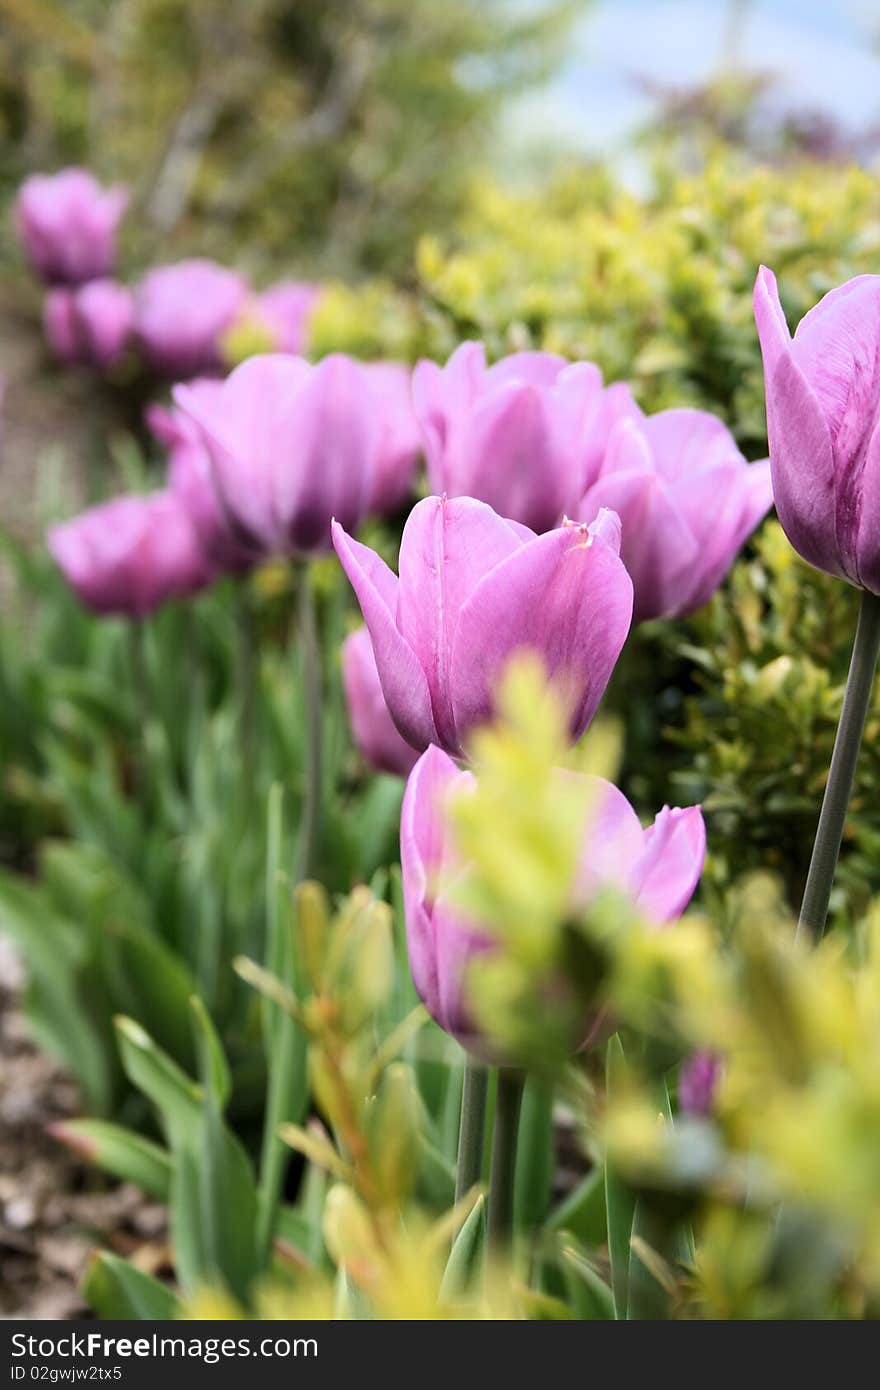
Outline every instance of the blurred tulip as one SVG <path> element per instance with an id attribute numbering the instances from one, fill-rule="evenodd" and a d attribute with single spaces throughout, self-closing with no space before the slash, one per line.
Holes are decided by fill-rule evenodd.
<path id="1" fill-rule="evenodd" d="M 369 508 L 373 514 L 388 516 L 397 512 L 412 495 L 416 466 L 421 453 L 421 436 L 412 406 L 410 370 L 403 365 L 391 362 L 364 363 L 362 368 L 368 379 L 374 422 L 372 449 L 373 488 Z"/>
<path id="2" fill-rule="evenodd" d="M 149 365 L 165 377 L 187 378 L 221 369 L 223 363 L 220 341 L 249 295 L 246 281 L 235 272 L 207 259 L 191 259 L 155 268 L 144 277 L 137 289 L 135 303 L 135 331 Z"/>
<path id="3" fill-rule="evenodd" d="M 613 414 L 629 402 L 619 391 L 607 400 L 599 369 L 591 363 L 570 364 L 560 357 L 538 351 L 512 354 L 487 369 L 483 344 L 471 342 L 460 345 L 443 368 L 430 361 L 420 361 L 413 375 L 413 404 L 422 435 L 431 489 L 438 494 L 476 497 L 500 513 L 541 532 L 557 527 L 565 515 L 571 513 L 593 476 Z"/>
<path id="4" fill-rule="evenodd" d="M 714 416 L 694 409 L 673 409 L 646 417 L 634 406 L 612 426 L 598 477 L 582 498 L 577 515 L 591 517 L 601 505 L 615 510 L 621 518 L 621 556 L 634 582 L 634 621 L 687 615 L 705 603 L 724 578 L 741 546 L 773 504 L 768 462 L 747 464 L 726 426 Z"/>
<path id="5" fill-rule="evenodd" d="M 372 492 L 372 404 L 361 366 L 349 358 L 336 354 L 313 366 L 298 357 L 270 354 L 251 358 L 233 371 L 210 401 L 190 386 L 178 386 L 173 394 L 177 404 L 199 424 L 212 464 L 214 481 L 223 510 L 244 543 L 266 554 L 307 554 L 330 550 L 330 522 L 334 516 L 353 529 L 364 519 Z"/>
<path id="6" fill-rule="evenodd" d="M 678 1097 L 681 1111 L 692 1118 L 708 1118 L 714 1111 L 721 1074 L 721 1062 L 717 1055 L 710 1051 L 702 1050 L 692 1054 L 682 1063 L 679 1076 Z"/>
<path id="7" fill-rule="evenodd" d="M 307 282 L 284 281 L 271 287 L 255 296 L 254 304 L 258 316 L 265 321 L 271 332 L 274 342 L 273 351 L 303 355 L 307 349 L 309 320 L 323 293 L 322 286 Z"/>
<path id="8" fill-rule="evenodd" d="M 184 411 L 153 404 L 145 412 L 146 421 L 155 438 L 168 450 L 167 486 L 178 498 L 189 515 L 205 557 L 218 571 L 239 572 L 250 569 L 259 555 L 238 538 L 219 501 L 213 480 L 210 457 L 202 439 L 200 428 Z M 222 388 L 222 383 L 211 379 L 201 379 L 190 384 L 192 391 L 209 403 Z"/>
<path id="9" fill-rule="evenodd" d="M 473 958 L 497 948 L 497 937 L 479 923 L 466 918 L 448 895 L 449 883 L 464 870 L 445 822 L 450 798 L 464 794 L 474 785 L 473 773 L 463 771 L 436 746 L 425 751 L 410 775 L 404 797 L 401 821 L 401 861 L 409 959 L 415 986 L 424 1003 L 440 1026 L 464 1043 L 479 1046 L 464 998 L 466 968 Z M 633 809 L 618 788 L 601 778 L 561 771 L 560 777 L 583 777 L 590 789 L 579 872 L 571 888 L 572 911 L 584 910 L 599 890 L 609 886 L 625 893 L 646 918 L 660 925 L 675 920 L 684 911 L 700 879 L 705 853 L 705 828 L 700 807 L 662 809 L 650 827 L 643 829 Z"/>
<path id="10" fill-rule="evenodd" d="M 45 334 L 54 355 L 67 364 L 85 364 L 104 370 L 119 359 L 130 341 L 133 318 L 133 296 L 125 286 L 111 279 L 95 279 L 75 289 L 57 288 L 48 291 L 45 298 L 43 317 Z"/>
<path id="11" fill-rule="evenodd" d="M 123 614 L 140 620 L 167 600 L 182 597 L 206 585 L 212 578 L 186 511 L 172 493 L 165 490 L 146 495 L 123 496 L 89 509 L 72 520 L 49 529 L 48 547 L 71 588 L 85 605 L 101 614 Z"/>
<path id="12" fill-rule="evenodd" d="M 779 519 L 794 549 L 813 566 L 880 595 L 880 275 L 862 275 L 829 292 L 800 322 L 792 339 L 780 302 L 775 275 L 762 267 L 755 286 L 755 315 L 763 354 L 769 442 L 774 494 Z"/>
<path id="13" fill-rule="evenodd" d="M 376 666 L 370 635 L 365 627 L 347 636 L 342 648 L 342 673 L 349 718 L 356 744 L 365 758 L 379 771 L 404 776 L 411 770 L 419 755 L 399 734 L 388 711 Z"/>
<path id="14" fill-rule="evenodd" d="M 543 660 L 547 674 L 571 704 L 570 734 L 575 741 L 591 721 L 629 630 L 633 587 L 619 556 L 619 523 L 613 514 L 603 511 L 589 527 L 569 523 L 540 537 L 473 498 L 429 498 L 417 503 L 406 524 L 401 542 L 398 580 L 374 551 L 350 538 L 337 521 L 333 529 L 334 545 L 360 603 L 371 636 L 381 684 L 394 722 L 406 741 L 421 750 L 434 743 L 459 756 L 471 729 L 492 716 L 495 682 L 510 656 L 519 649 L 534 650 Z"/>
<path id="15" fill-rule="evenodd" d="M 34 175 L 26 179 L 19 192 L 15 207 L 17 230 L 27 258 L 35 272 L 49 283 L 75 285 L 111 273 L 115 263 L 115 234 L 128 202 L 128 194 L 121 188 L 103 188 L 88 170 L 70 168 L 53 175 Z"/>

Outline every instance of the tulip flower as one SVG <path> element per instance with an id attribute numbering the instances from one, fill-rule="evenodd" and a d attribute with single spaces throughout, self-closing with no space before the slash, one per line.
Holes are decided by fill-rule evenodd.
<path id="1" fill-rule="evenodd" d="M 487 368 L 482 343 L 462 343 L 443 368 L 429 361 L 420 361 L 413 375 L 413 404 L 422 435 L 430 485 L 435 493 L 479 498 L 500 513 L 539 532 L 555 528 L 566 514 L 572 513 L 596 471 L 611 420 L 632 402 L 620 389 L 607 399 L 599 369 L 591 363 L 570 364 L 560 357 L 540 352 L 516 353 Z"/>
<path id="2" fill-rule="evenodd" d="M 620 531 L 617 516 L 603 511 L 591 525 L 566 524 L 541 536 L 497 515 L 488 505 L 475 499 L 430 497 L 416 504 L 405 526 L 400 547 L 399 580 L 372 549 L 353 540 L 337 521 L 333 528 L 333 543 L 359 601 L 372 639 L 381 684 L 393 721 L 406 741 L 421 751 L 434 743 L 460 756 L 470 730 L 492 716 L 495 681 L 509 658 L 518 649 L 534 650 L 542 659 L 548 675 L 571 705 L 571 739 L 578 739 L 593 717 L 630 626 L 633 587 L 619 556 Z"/>
<path id="3" fill-rule="evenodd" d="M 249 293 L 246 281 L 235 272 L 207 259 L 191 259 L 154 269 L 144 277 L 136 291 L 135 312 L 135 331 L 148 363 L 155 371 L 167 377 L 187 378 L 221 369 L 223 364 L 220 340 L 236 318 Z"/>
<path id="4" fill-rule="evenodd" d="M 780 521 L 794 548 L 813 566 L 880 595 L 880 299 L 880 275 L 863 275 L 830 292 L 803 318 L 792 338 L 787 325 L 773 272 L 762 267 L 755 288 L 755 315 L 763 354 L 771 464 L 775 501 Z"/>
<path id="5" fill-rule="evenodd" d="M 110 274 L 115 264 L 115 234 L 128 202 L 127 192 L 119 187 L 103 188 L 87 170 L 70 168 L 53 175 L 34 175 L 25 180 L 16 199 L 15 212 L 18 233 L 28 260 L 38 275 L 48 283 L 75 285 Z"/>
<path id="6" fill-rule="evenodd" d="M 164 490 L 141 496 L 125 496 L 94 506 L 70 521 L 49 529 L 48 547 L 69 585 L 85 605 L 100 614 L 121 614 L 140 620 L 169 599 L 186 596 L 210 582 L 212 575 L 204 559 L 187 512 L 171 492 Z"/>
<path id="7" fill-rule="evenodd" d="M 221 506 L 213 480 L 210 456 L 204 444 L 199 427 L 184 411 L 153 405 L 148 407 L 144 417 L 155 438 L 168 450 L 167 486 L 187 511 L 206 559 L 220 572 L 240 572 L 252 567 L 259 555 L 240 540 Z M 191 390 L 209 402 L 223 388 L 221 383 L 211 379 L 202 379 L 191 383 Z"/>
<path id="8" fill-rule="evenodd" d="M 343 681 L 349 718 L 356 744 L 367 761 L 377 770 L 405 777 L 420 756 L 399 734 L 388 711 L 378 674 L 369 633 L 364 627 L 347 636 L 342 648 L 342 663 Z"/>
<path id="9" fill-rule="evenodd" d="M 437 747 L 430 747 L 419 759 L 408 779 L 401 815 L 401 864 L 409 961 L 417 992 L 438 1024 L 465 1044 L 480 1049 L 466 1002 L 466 970 L 472 958 L 497 949 L 497 938 L 481 923 L 466 919 L 448 895 L 448 884 L 464 870 L 445 822 L 450 798 L 467 793 L 475 779 Z M 645 918 L 659 925 L 674 921 L 683 913 L 699 882 L 705 854 L 705 828 L 700 807 L 662 809 L 648 829 L 643 829 L 634 810 L 620 791 L 602 778 L 589 777 L 589 810 L 583 832 L 583 850 L 576 881 L 571 886 L 572 911 L 585 910 L 600 889 L 613 888 L 627 895 Z M 586 776 L 567 772 L 560 776 Z"/>
<path id="10" fill-rule="evenodd" d="M 131 292 L 117 281 L 105 278 L 93 280 L 75 289 L 55 288 L 48 291 L 44 303 L 43 319 L 46 336 L 54 355 L 65 363 L 89 365 L 103 370 L 114 364 L 122 355 L 130 340 L 133 318 L 133 298 Z"/>
<path id="11" fill-rule="evenodd" d="M 295 356 L 269 354 L 251 358 L 234 370 L 210 400 L 191 386 L 177 386 L 173 399 L 199 425 L 211 462 L 214 482 L 222 508 L 243 543 L 265 554 L 306 555 L 330 549 L 330 519 L 335 516 L 354 529 L 365 516 L 372 492 L 372 405 L 361 366 L 345 356 L 333 355 L 314 366 Z"/>
<path id="12" fill-rule="evenodd" d="M 614 509 L 620 516 L 622 529 L 621 555 L 634 583 L 634 620 L 685 616 L 703 605 L 725 577 L 738 551 L 773 503 L 768 462 L 747 464 L 725 424 L 709 413 L 691 409 L 672 409 L 646 417 L 635 406 L 613 424 L 598 475 L 580 503 L 578 516 L 593 516 L 600 505 Z"/>
<path id="13" fill-rule="evenodd" d="M 374 419 L 374 434 L 371 453 L 373 482 L 369 511 L 374 514 L 388 516 L 398 511 L 411 495 L 416 467 L 421 451 L 421 436 L 412 406 L 410 372 L 404 365 L 391 362 L 365 363 L 362 368 L 368 380 Z"/>
<path id="14" fill-rule="evenodd" d="M 862 275 L 829 292 L 802 320 L 791 337 L 771 270 L 760 268 L 755 288 L 755 316 L 763 355 L 770 457 L 775 501 L 780 521 L 793 547 L 812 566 L 845 579 L 863 591 L 844 701 L 798 924 L 821 936 L 824 929 L 837 860 L 880 649 L 880 275 Z"/>

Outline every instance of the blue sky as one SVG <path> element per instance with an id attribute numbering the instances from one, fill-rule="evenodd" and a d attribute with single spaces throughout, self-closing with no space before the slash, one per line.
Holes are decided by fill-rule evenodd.
<path id="1" fill-rule="evenodd" d="M 516 141 L 550 135 L 578 150 L 601 152 L 614 148 L 650 113 L 650 104 L 631 81 L 633 74 L 648 74 L 666 84 L 686 83 L 708 77 L 719 65 L 730 6 L 726 0 L 597 0 L 584 4 L 584 15 L 577 25 L 568 60 L 547 89 L 524 96 L 511 111 L 508 133 Z M 741 53 L 748 64 L 778 74 L 781 95 L 795 105 L 818 106 L 854 127 L 880 117 L 880 8 L 870 0 L 753 0 L 746 4 Z"/>

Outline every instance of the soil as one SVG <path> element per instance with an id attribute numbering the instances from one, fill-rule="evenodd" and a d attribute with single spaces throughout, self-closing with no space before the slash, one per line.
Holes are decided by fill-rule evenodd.
<path id="1" fill-rule="evenodd" d="M 23 982 L 20 966 L 8 944 L 0 937 L 0 1319 L 61 1319 L 90 1316 L 78 1289 L 90 1255 L 95 1248 L 109 1248 L 134 1261 L 145 1271 L 159 1275 L 168 1272 L 169 1258 L 165 1209 L 128 1184 L 114 1186 L 68 1151 L 46 1131 L 49 1125 L 80 1113 L 77 1087 L 59 1064 L 39 1051 L 30 1039 L 19 1001 Z"/>

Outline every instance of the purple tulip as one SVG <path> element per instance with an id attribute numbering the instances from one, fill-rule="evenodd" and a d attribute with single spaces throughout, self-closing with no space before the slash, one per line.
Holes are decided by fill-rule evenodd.
<path id="1" fill-rule="evenodd" d="M 406 777 L 420 755 L 399 734 L 388 711 L 378 674 L 369 633 L 365 627 L 347 636 L 342 648 L 342 663 L 343 681 L 349 718 L 356 744 L 367 761 L 379 771 Z"/>
<path id="2" fill-rule="evenodd" d="M 470 342 L 460 345 L 443 368 L 430 361 L 420 361 L 413 375 L 413 403 L 422 434 L 430 485 L 437 494 L 478 497 L 500 513 L 541 532 L 555 528 L 582 496 L 601 455 L 601 434 L 608 429 L 607 408 L 600 370 L 591 363 L 570 364 L 561 358 L 541 351 L 512 354 L 487 369 L 483 344 Z M 619 394 L 610 403 L 622 403 Z"/>
<path id="3" fill-rule="evenodd" d="M 223 509 L 243 543 L 265 554 L 308 554 L 330 550 L 330 521 L 335 516 L 351 528 L 357 527 L 367 511 L 372 491 L 372 407 L 361 366 L 345 356 L 333 354 L 314 366 L 295 356 L 271 354 L 252 357 L 235 369 L 210 401 L 191 387 L 179 386 L 174 391 L 175 402 L 198 423 L 211 459 L 215 486 Z"/>
<path id="4" fill-rule="evenodd" d="M 266 323 L 275 341 L 274 351 L 302 355 L 307 348 L 309 323 L 312 315 L 323 293 L 322 286 L 307 282 L 288 281 L 277 284 L 255 296 L 254 305 L 258 318 Z"/>
<path id="5" fill-rule="evenodd" d="M 513 652 L 533 649 L 543 660 L 548 675 L 571 703 L 570 735 L 577 740 L 592 719 L 630 627 L 633 587 L 619 556 L 619 522 L 612 513 L 602 512 L 590 526 L 569 523 L 540 537 L 473 498 L 428 498 L 418 503 L 407 521 L 401 541 L 398 580 L 374 551 L 350 538 L 338 521 L 333 526 L 333 543 L 359 601 L 371 636 L 381 683 L 392 718 L 405 740 L 422 751 L 432 743 L 460 756 L 470 730 L 491 717 L 495 683 Z"/>
<path id="6" fill-rule="evenodd" d="M 57 288 L 48 291 L 45 298 L 43 316 L 45 334 L 55 356 L 65 363 L 89 365 L 103 370 L 113 365 L 122 355 L 130 341 L 133 318 L 133 296 L 125 286 L 109 278 L 95 279 L 75 289 Z"/>
<path id="7" fill-rule="evenodd" d="M 164 490 L 145 495 L 123 496 L 91 508 L 70 521 L 51 528 L 47 536 L 50 551 L 71 588 L 85 605 L 100 614 L 122 614 L 140 620 L 167 600 L 187 595 L 206 585 L 213 578 L 203 556 L 188 515 L 172 492 Z"/>
<path id="8" fill-rule="evenodd" d="M 143 278 L 136 292 L 135 331 L 149 365 L 165 377 L 189 378 L 202 373 L 220 371 L 223 365 L 220 341 L 228 328 L 233 324 L 249 293 L 246 281 L 235 272 L 207 259 L 191 259 L 154 269 Z"/>
<path id="9" fill-rule="evenodd" d="M 168 467 L 167 486 L 180 501 L 189 515 L 205 557 L 215 569 L 221 572 L 242 572 L 250 568 L 258 558 L 258 554 L 241 542 L 221 506 L 213 480 L 211 462 L 198 425 L 183 411 L 154 404 L 148 407 L 144 417 L 155 438 L 168 450 Z M 222 388 L 222 383 L 209 379 L 192 382 L 189 388 L 209 406 Z"/>
<path id="10" fill-rule="evenodd" d="M 724 423 L 708 413 L 691 409 L 673 409 L 646 417 L 634 406 L 612 426 L 598 477 L 585 494 L 577 514 L 591 517 L 601 505 L 614 509 L 620 516 L 622 529 L 621 555 L 634 583 L 634 621 L 687 615 L 703 605 L 722 581 L 742 545 L 773 503 L 768 462 L 746 463 Z"/>
<path id="11" fill-rule="evenodd" d="M 774 274 L 762 266 L 755 286 L 755 315 L 763 355 L 771 465 L 775 501 L 781 524 L 794 547 L 809 564 L 880 595 L 880 275 L 862 275 L 829 292 L 800 322 L 792 339 L 781 306 Z"/>
<path id="12" fill-rule="evenodd" d="M 409 961 L 417 992 L 438 1024 L 465 1044 L 480 1047 L 466 1004 L 466 969 L 472 959 L 496 948 L 498 939 L 482 924 L 466 919 L 448 895 L 448 884 L 463 869 L 445 822 L 450 799 L 472 788 L 475 779 L 437 747 L 430 747 L 420 758 L 408 779 L 401 815 L 401 861 Z M 665 807 L 646 830 L 621 792 L 603 779 L 565 772 L 559 776 L 580 777 L 591 787 L 579 871 L 571 889 L 572 911 L 584 910 L 600 888 L 613 887 L 625 893 L 646 918 L 660 925 L 673 921 L 683 913 L 700 879 L 705 853 L 705 828 L 700 807 L 682 809 Z"/>
<path id="13" fill-rule="evenodd" d="M 362 369 L 366 375 L 373 404 L 374 430 L 372 449 L 373 484 L 369 509 L 372 514 L 388 516 L 395 514 L 412 495 L 416 466 L 421 453 L 421 435 L 414 415 L 411 393 L 411 374 L 406 366 L 391 362 L 376 362 L 363 365 Z"/>
<path id="14" fill-rule="evenodd" d="M 18 233 L 28 260 L 37 274 L 47 282 L 75 285 L 111 273 L 115 262 L 115 233 L 128 203 L 128 195 L 123 188 L 103 188 L 87 170 L 70 168 L 53 175 L 33 175 L 25 180 L 16 199 L 15 213 Z"/>
<path id="15" fill-rule="evenodd" d="M 708 1118 L 715 1109 L 722 1068 L 719 1057 L 711 1051 L 701 1050 L 692 1054 L 682 1063 L 679 1078 L 678 1096 L 681 1112 L 693 1118 Z"/>

